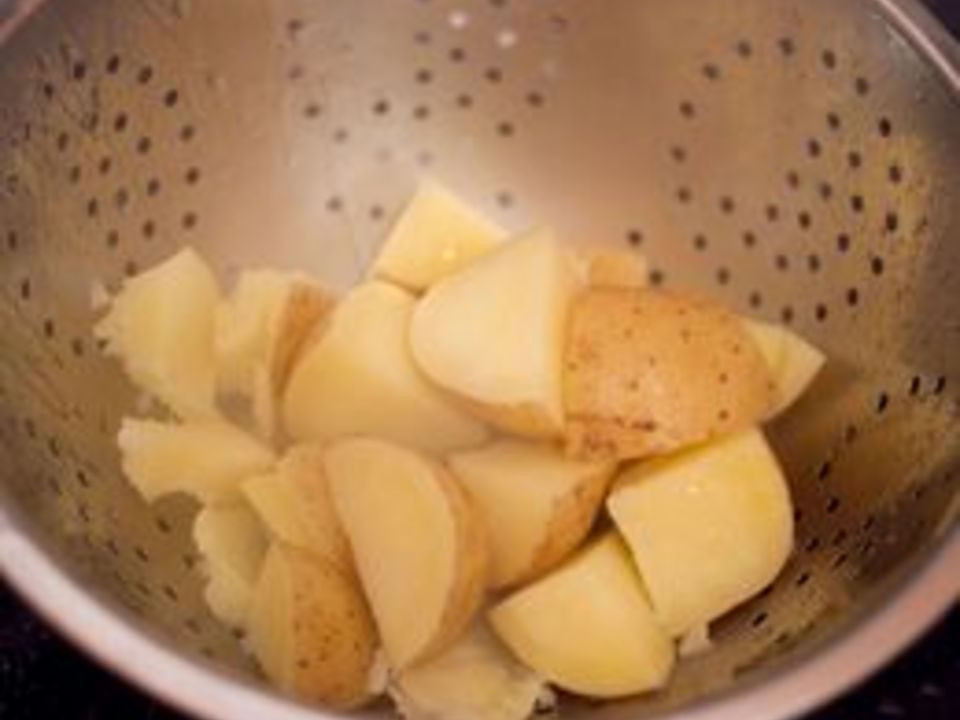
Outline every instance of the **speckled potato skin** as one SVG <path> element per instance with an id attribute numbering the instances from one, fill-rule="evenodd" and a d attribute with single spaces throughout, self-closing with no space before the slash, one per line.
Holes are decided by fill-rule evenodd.
<path id="1" fill-rule="evenodd" d="M 635 288 L 594 287 L 578 296 L 571 307 L 564 360 L 565 444 L 568 455 L 583 459 L 634 459 L 667 452 L 745 427 L 761 420 L 772 404 L 772 383 L 764 359 L 736 315 L 722 308 L 692 297 L 655 290 Z"/>

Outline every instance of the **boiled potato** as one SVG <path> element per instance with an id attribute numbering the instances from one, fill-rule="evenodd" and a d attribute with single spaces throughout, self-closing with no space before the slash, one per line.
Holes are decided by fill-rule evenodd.
<path id="1" fill-rule="evenodd" d="M 674 645 L 657 623 L 640 579 L 626 548 L 616 534 L 611 532 L 589 545 L 559 568 L 507 598 L 489 612 L 489 619 L 496 633 L 521 660 L 549 681 L 568 691 L 599 698 L 616 698 L 655 689 L 664 684 L 674 664 Z"/>
<path id="2" fill-rule="evenodd" d="M 566 446 L 572 456 L 582 458 L 637 458 L 663 453 L 751 425 L 764 417 L 772 404 L 772 382 L 763 357 L 740 320 L 722 308 L 683 296 L 660 291 L 626 288 L 590 288 L 573 303 L 565 353 Z"/>
<path id="3" fill-rule="evenodd" d="M 273 537 L 287 544 L 321 555 L 345 572 L 353 573 L 353 564 L 348 543 L 335 512 L 329 493 L 323 458 L 324 448 L 318 445 L 304 445 L 291 448 L 272 471 L 247 479 L 242 486 L 243 494 Z"/>
<path id="4" fill-rule="evenodd" d="M 590 530 L 615 468 L 615 464 L 600 462 L 580 462 L 568 459 L 553 445 L 504 439 L 480 449 L 454 454 L 449 459 L 450 467 L 468 492 L 485 521 L 491 544 L 491 586 L 504 587 L 526 581 L 555 566 L 576 548 Z"/>
<path id="5" fill-rule="evenodd" d="M 364 597 L 354 578 L 345 574 L 325 558 L 274 542 L 268 551 L 254 594 L 248 617 L 248 632 L 250 647 L 267 677 L 280 689 L 306 701 L 317 701 L 340 709 L 356 707 L 369 699 L 368 682 L 378 641 L 374 624 Z"/>
<path id="6" fill-rule="evenodd" d="M 624 287 L 643 288 L 649 286 L 649 266 L 645 257 L 636 251 L 617 250 L 604 248 L 594 248 L 583 253 L 586 265 L 587 283 L 594 287 Z"/>
<path id="7" fill-rule="evenodd" d="M 577 271 L 572 257 L 560 247 L 549 232 L 541 231 L 507 243 L 434 285 L 417 305 L 410 328 L 410 347 L 418 365 L 434 382 L 464 399 L 475 413 L 500 429 L 526 436 L 545 437 L 560 435 L 563 425 L 562 384 L 562 357 L 568 305 L 577 283 Z"/>
<path id="8" fill-rule="evenodd" d="M 298 440 L 324 440 L 355 434 L 377 436 L 425 450 L 438 452 L 480 445 L 488 435 L 484 426 L 451 403 L 440 390 L 430 385 L 413 364 L 408 348 L 407 333 L 415 301 L 409 293 L 386 283 L 372 282 L 358 286 L 346 295 L 334 312 L 322 337 L 306 351 L 294 370 L 285 392 L 283 414 L 287 431 Z"/>
<path id="9" fill-rule="evenodd" d="M 166 405 L 182 419 L 205 419 L 217 416 L 215 405 L 214 316 L 219 296 L 216 280 L 204 260 L 192 248 L 186 248 L 162 263 L 126 281 L 120 293 L 113 298 L 109 312 L 95 327 L 95 335 L 106 342 L 106 352 L 120 358 L 128 375 L 137 386 Z"/>
<path id="10" fill-rule="evenodd" d="M 793 536 L 792 508 L 788 488 L 775 456 L 760 431 L 752 428 L 670 456 L 636 464 L 618 478 L 607 503 L 611 517 L 629 545 L 652 600 L 659 622 L 675 637 L 716 618 L 763 589 L 776 577 L 791 551 Z"/>
<path id="11" fill-rule="evenodd" d="M 122 457 L 122 467 L 128 479 L 147 501 L 172 493 L 186 493 L 205 503 L 238 499 L 240 482 L 249 476 L 266 471 L 275 461 L 272 451 L 250 435 L 223 421 L 191 421 L 180 424 L 125 418 L 117 438 Z"/>
<path id="12" fill-rule="evenodd" d="M 381 440 L 360 438 L 337 441 L 328 446 L 325 459 L 331 496 L 352 550 L 361 581 L 373 611 L 390 667 L 401 670 L 438 654 L 453 643 L 469 623 L 481 599 L 487 580 L 487 538 L 480 518 L 455 480 L 444 468 L 413 451 Z"/>
<path id="13" fill-rule="evenodd" d="M 434 181 L 423 183 L 396 222 L 373 264 L 372 273 L 374 277 L 396 283 L 414 292 L 423 291 L 437 281 L 491 250 L 505 238 L 505 232 Z"/>
<path id="14" fill-rule="evenodd" d="M 474 623 L 458 641 L 439 656 L 399 673 L 389 687 L 389 692 L 402 716 L 408 720 L 523 720 L 531 715 L 537 700 L 544 688 L 543 682 L 528 668 L 518 662 L 490 631 L 486 624 L 478 621 Z"/>
<path id="15" fill-rule="evenodd" d="M 774 384 L 774 400 L 766 417 L 770 418 L 779 415 L 796 401 L 810 385 L 827 360 L 822 352 L 795 333 L 782 326 L 750 320 L 746 322 L 747 329 L 759 348 L 769 368 Z"/>
<path id="16" fill-rule="evenodd" d="M 240 502 L 228 505 L 205 506 L 198 514 L 193 525 L 193 538 L 204 563 L 207 579 L 204 597 L 213 614 L 226 624 L 244 629 L 250 603 L 267 547 L 266 536 L 258 519 L 249 507 Z"/>
<path id="17" fill-rule="evenodd" d="M 260 435 L 270 440 L 276 432 L 278 403 L 297 355 L 310 334 L 331 309 L 334 303 L 332 297 L 304 275 L 268 270 L 242 272 L 231 295 L 219 304 L 216 315 L 215 345 L 219 386 L 222 392 L 252 399 L 255 419 Z"/>

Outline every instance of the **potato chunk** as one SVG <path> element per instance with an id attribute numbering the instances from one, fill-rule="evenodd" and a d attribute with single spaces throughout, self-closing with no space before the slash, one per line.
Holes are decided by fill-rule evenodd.
<path id="1" fill-rule="evenodd" d="M 237 500 L 240 482 L 252 475 L 265 471 L 273 465 L 274 457 L 269 448 L 238 428 L 222 421 L 196 421 L 177 424 L 127 418 L 123 422 L 117 441 L 122 454 L 122 464 L 125 475 L 148 502 L 165 495 L 178 492 L 186 493 L 205 503 Z"/>
<path id="2" fill-rule="evenodd" d="M 476 446 L 485 440 L 487 432 L 483 425 L 456 406 L 425 379 L 413 363 L 408 346 L 408 329 L 416 300 L 408 293 L 387 283 L 373 282 L 358 286 L 345 296 L 333 314 L 320 340 L 306 351 L 294 370 L 286 389 L 283 411 L 287 431 L 298 440 L 327 440 L 349 435 L 369 435 L 388 439 L 420 449 L 438 452 Z"/>
<path id="3" fill-rule="evenodd" d="M 504 239 L 505 233 L 491 221 L 480 214 L 437 183 L 429 182 L 423 184 L 397 220 L 373 264 L 372 271 L 374 277 L 396 283 L 414 292 L 420 292 L 494 248 Z"/>
<path id="4" fill-rule="evenodd" d="M 207 580 L 204 597 L 213 614 L 224 623 L 239 628 L 245 628 L 248 610 L 266 551 L 267 543 L 263 528 L 255 514 L 243 502 L 227 505 L 205 506 L 195 518 L 193 530 L 194 541 L 203 559 Z"/>
<path id="5" fill-rule="evenodd" d="M 583 458 L 629 459 L 664 453 L 757 423 L 768 412 L 772 401 L 772 381 L 762 355 L 738 318 L 721 308 L 687 297 L 658 291 L 626 288 L 590 288 L 577 298 L 572 307 L 565 358 L 566 445 L 571 456 Z"/>
<path id="6" fill-rule="evenodd" d="M 503 439 L 481 449 L 457 453 L 450 457 L 450 467 L 470 495 L 485 521 L 491 541 L 491 583 L 493 587 L 504 587 L 526 581 L 554 567 L 575 549 L 590 530 L 615 468 L 615 464 L 600 462 L 580 462 L 568 459 L 553 445 Z"/>
<path id="7" fill-rule="evenodd" d="M 333 298 L 306 276 L 269 270 L 257 270 L 242 273 L 231 295 L 219 304 L 216 315 L 215 341 L 218 381 L 221 392 L 250 399 L 259 435 L 270 440 L 278 430 L 277 406 L 295 361 L 306 340 L 335 304 Z"/>
<path id="8" fill-rule="evenodd" d="M 401 670 L 438 654 L 451 645 L 468 625 L 481 600 L 487 577 L 487 540 L 481 520 L 452 476 L 441 466 L 408 449 L 375 439 L 347 439 L 330 444 L 325 459 L 331 496 L 350 544 L 362 584 L 373 611 L 391 667 Z"/>
<path id="9" fill-rule="evenodd" d="M 513 594 L 490 611 L 489 618 L 495 631 L 520 659 L 546 679 L 571 692 L 602 698 L 621 697 L 660 688 L 666 681 L 674 663 L 674 645 L 655 619 L 642 583 L 626 548 L 616 534 L 611 532 L 588 546 L 556 570 Z"/>
<path id="10" fill-rule="evenodd" d="M 368 680 L 378 642 L 374 624 L 365 600 L 355 580 L 342 572 L 324 558 L 280 544 L 273 544 L 268 552 L 255 591 L 249 614 L 249 639 L 251 648 L 268 678 L 280 689 L 306 701 L 320 702 L 339 709 L 355 708 L 369 699 Z"/>
<path id="11" fill-rule="evenodd" d="M 323 455 L 325 450 L 319 445 L 304 445 L 291 448 L 272 471 L 252 477 L 243 483 L 242 492 L 273 537 L 285 543 L 323 556 L 346 573 L 354 572 L 349 546 L 330 498 Z"/>
<path id="12" fill-rule="evenodd" d="M 759 430 L 752 429 L 724 437 L 669 457 L 638 463 L 618 478 L 607 502 L 610 514 L 629 545 L 651 597 L 658 619 L 672 635 L 679 636 L 712 620 L 763 589 L 776 577 L 791 551 L 793 538 L 792 509 L 787 485 L 773 453 Z"/>
<path id="13" fill-rule="evenodd" d="M 548 231 L 540 231 L 507 243 L 433 286 L 416 307 L 410 330 L 410 346 L 417 364 L 431 380 L 467 401 L 473 411 L 498 428 L 524 436 L 547 437 L 560 435 L 563 425 L 562 386 L 562 360 L 568 304 L 576 286 L 577 273 L 572 257 L 563 250 Z"/>
<path id="14" fill-rule="evenodd" d="M 95 335 L 106 342 L 106 352 L 119 358 L 132 381 L 140 388 L 167 406 L 180 417 L 186 419 L 207 419 L 218 415 L 215 407 L 214 316 L 219 292 L 215 278 L 203 259 L 191 248 L 186 248 L 167 260 L 126 281 L 120 293 L 113 298 L 109 312 L 95 327 Z"/>
<path id="15" fill-rule="evenodd" d="M 745 324 L 748 331 L 758 346 L 769 368 L 774 384 L 774 398 L 772 407 L 767 414 L 768 419 L 777 416 L 796 402 L 812 383 L 826 361 L 824 353 L 795 333 L 782 326 L 749 320 Z"/>
<path id="16" fill-rule="evenodd" d="M 402 716 L 408 720 L 524 720 L 531 715 L 538 697 L 543 692 L 544 683 L 531 670 L 516 660 L 490 631 L 484 622 L 478 621 L 452 646 L 440 655 L 398 674 L 389 687 L 389 692 Z"/>

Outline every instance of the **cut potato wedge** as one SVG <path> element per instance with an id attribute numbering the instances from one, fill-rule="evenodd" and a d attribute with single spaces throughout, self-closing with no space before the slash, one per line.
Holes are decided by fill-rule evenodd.
<path id="1" fill-rule="evenodd" d="M 454 272 L 495 247 L 506 237 L 504 231 L 434 181 L 423 183 L 398 219 L 372 266 L 373 277 L 396 283 L 414 292 L 421 292 L 442 278 Z"/>
<path id="2" fill-rule="evenodd" d="M 122 456 L 122 467 L 128 479 L 148 502 L 172 493 L 186 493 L 205 503 L 237 500 L 240 482 L 252 475 L 266 471 L 274 462 L 273 452 L 259 441 L 236 427 L 221 421 L 195 421 L 179 424 L 125 418 L 117 437 Z"/>
<path id="3" fill-rule="evenodd" d="M 239 628 L 245 628 L 248 611 L 267 547 L 266 537 L 262 525 L 250 508 L 241 503 L 228 505 L 206 506 L 197 515 L 193 528 L 194 541 L 203 559 L 207 578 L 204 597 L 213 614 L 224 623 Z"/>
<path id="4" fill-rule="evenodd" d="M 242 486 L 243 494 L 273 537 L 287 544 L 322 556 L 347 573 L 353 573 L 353 564 L 349 546 L 330 498 L 323 458 L 324 449 L 318 445 L 303 445 L 290 449 L 273 471 L 247 479 Z"/>
<path id="5" fill-rule="evenodd" d="M 215 341 L 218 381 L 221 392 L 252 399 L 254 415 L 259 434 L 270 440 L 277 430 L 277 406 L 295 361 L 305 341 L 334 305 L 334 299 L 304 275 L 267 270 L 243 272 L 229 298 L 220 303 L 217 310 Z"/>
<path id="6" fill-rule="evenodd" d="M 362 592 L 353 578 L 343 573 L 324 558 L 280 544 L 273 544 L 267 554 L 255 591 L 249 614 L 248 626 L 250 646 L 266 675 L 280 689 L 306 701 L 320 702 L 339 709 L 353 708 L 369 700 L 368 681 L 378 641 L 374 624 Z"/>
<path id="7" fill-rule="evenodd" d="M 128 375 L 138 387 L 164 404 L 182 419 L 207 419 L 218 416 L 215 406 L 214 318 L 219 292 L 215 278 L 204 260 L 192 248 L 186 248 L 167 260 L 126 281 L 120 293 L 113 298 L 109 312 L 95 327 L 95 335 L 106 342 L 106 353 L 119 357 Z"/>
<path id="8" fill-rule="evenodd" d="M 520 659 L 546 679 L 569 691 L 597 698 L 616 698 L 656 689 L 664 684 L 673 666 L 675 653 L 673 642 L 657 623 L 638 574 L 626 548 L 616 534 L 611 532 L 585 548 L 559 568 L 512 595 L 489 612 L 489 619 L 495 631 Z"/>
<path id="9" fill-rule="evenodd" d="M 672 635 L 679 636 L 716 618 L 763 589 L 776 577 L 791 551 L 793 539 L 792 509 L 787 484 L 771 449 L 760 431 L 752 428 L 666 458 L 660 458 L 635 465 L 618 478 L 607 502 L 610 514 L 629 545 L 651 597 L 658 619 Z"/>
<path id="10" fill-rule="evenodd" d="M 350 543 L 361 581 L 374 613 L 390 666 L 400 670 L 442 652 L 455 641 L 471 620 L 484 592 L 487 576 L 487 540 L 481 520 L 452 476 L 441 466 L 412 451 L 390 443 L 373 439 L 347 439 L 330 444 L 325 460 L 332 499 Z"/>
<path id="11" fill-rule="evenodd" d="M 525 720 L 530 715 L 545 685 L 530 669 L 519 663 L 482 622 L 475 622 L 459 640 L 441 655 L 398 674 L 389 687 L 389 692 L 402 716 L 408 720 Z"/>
<path id="12" fill-rule="evenodd" d="M 547 437 L 560 435 L 563 425 L 562 384 L 562 358 L 569 301 L 577 285 L 577 271 L 572 257 L 558 245 L 550 232 L 541 231 L 507 243 L 433 286 L 418 304 L 411 323 L 410 346 L 417 364 L 433 381 L 467 401 L 473 411 L 498 428 L 524 436 Z"/>
<path id="13" fill-rule="evenodd" d="M 687 297 L 659 291 L 623 288 L 590 288 L 577 298 L 572 307 L 565 358 L 566 446 L 572 457 L 619 459 L 637 458 L 668 452 L 720 434 L 748 427 L 762 419 L 772 405 L 772 382 L 764 358 L 738 318 L 722 308 Z"/>
<path id="14" fill-rule="evenodd" d="M 774 398 L 772 406 L 766 417 L 771 418 L 777 416 L 793 404 L 811 384 L 825 363 L 827 359 L 822 352 L 797 334 L 782 326 L 751 320 L 747 320 L 745 326 L 759 348 L 770 370 L 774 385 Z"/>
<path id="15" fill-rule="evenodd" d="M 400 442 L 419 449 L 440 452 L 480 445 L 488 435 L 485 427 L 453 404 L 442 392 L 428 383 L 413 363 L 409 353 L 407 335 L 415 300 L 409 293 L 387 283 L 371 282 L 357 287 L 347 294 L 333 314 L 321 339 L 307 350 L 293 372 L 284 397 L 284 418 L 287 431 L 298 440 L 326 440 L 349 435 L 370 435 Z"/>
<path id="16" fill-rule="evenodd" d="M 593 287 L 612 287 L 643 288 L 649 286 L 649 265 L 645 257 L 636 251 L 631 251 L 597 248 L 586 251 L 585 258 L 588 284 Z"/>
<path id="17" fill-rule="evenodd" d="M 468 492 L 484 519 L 491 542 L 491 586 L 500 588 L 526 581 L 554 567 L 575 549 L 586 536 L 603 501 L 616 464 L 600 462 L 579 462 L 568 459 L 553 445 L 504 439 L 481 449 L 454 454 L 450 458 L 450 467 Z"/>

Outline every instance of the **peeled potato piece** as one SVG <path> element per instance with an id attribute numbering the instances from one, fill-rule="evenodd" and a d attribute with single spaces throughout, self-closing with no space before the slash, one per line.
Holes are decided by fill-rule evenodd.
<path id="1" fill-rule="evenodd" d="M 423 183 L 396 222 L 373 264 L 372 273 L 374 277 L 396 283 L 415 292 L 421 292 L 439 280 L 491 250 L 504 239 L 505 233 L 491 221 L 480 214 L 436 182 Z"/>
<path id="2" fill-rule="evenodd" d="M 389 687 L 389 692 L 402 716 L 408 720 L 523 720 L 530 716 L 545 685 L 532 671 L 516 660 L 489 630 L 485 623 L 478 621 L 453 645 L 440 655 L 398 674 Z"/>
<path id="3" fill-rule="evenodd" d="M 304 445 L 291 448 L 272 471 L 247 479 L 242 486 L 243 494 L 273 537 L 287 544 L 322 556 L 347 573 L 354 572 L 349 546 L 330 498 L 323 456 L 324 451 L 321 445 Z"/>
<path id="4" fill-rule="evenodd" d="M 441 466 L 408 449 L 375 439 L 347 439 L 330 444 L 325 459 L 331 496 L 352 549 L 358 572 L 377 623 L 390 666 L 399 670 L 440 653 L 454 642 L 471 620 L 487 583 L 487 540 L 482 523 L 453 477 Z"/>
<path id="5" fill-rule="evenodd" d="M 766 417 L 771 418 L 780 414 L 795 402 L 810 385 L 826 361 L 825 355 L 818 349 L 797 334 L 782 326 L 751 320 L 747 320 L 746 328 L 755 341 L 766 361 L 774 384 L 774 400 Z"/>
<path id="6" fill-rule="evenodd" d="M 649 266 L 645 257 L 636 251 L 629 251 L 597 248 L 589 250 L 585 253 L 585 257 L 588 285 L 595 287 L 622 287 L 643 288 L 649 286 Z"/>
<path id="7" fill-rule="evenodd" d="M 619 459 L 638 458 L 667 452 L 757 423 L 768 412 L 772 402 L 772 383 L 764 358 L 738 318 L 724 309 L 695 299 L 660 291 L 624 288 L 590 288 L 573 302 L 565 352 L 566 447 L 572 457 Z"/>
<path id="8" fill-rule="evenodd" d="M 370 435 L 388 439 L 420 449 L 439 452 L 476 446 L 486 440 L 487 432 L 483 425 L 456 406 L 425 379 L 413 363 L 408 346 L 407 333 L 416 300 L 408 293 L 387 283 L 371 282 L 356 287 L 345 296 L 333 313 L 321 339 L 306 351 L 294 370 L 285 392 L 283 414 L 287 431 L 298 440 L 326 440 L 349 435 Z"/>
<path id="9" fill-rule="evenodd" d="M 193 421 L 180 424 L 125 418 L 117 439 L 122 456 L 122 466 L 126 476 L 148 502 L 165 495 L 180 492 L 191 495 L 204 503 L 237 500 L 240 483 L 249 476 L 265 471 L 273 465 L 274 457 L 270 449 L 243 431 L 223 421 Z"/>
<path id="10" fill-rule="evenodd" d="M 562 356 L 569 301 L 578 282 L 573 258 L 563 250 L 548 231 L 541 231 L 510 241 L 434 285 L 417 305 L 410 328 L 410 347 L 418 365 L 428 377 L 469 404 L 471 410 L 499 429 L 526 436 L 547 437 L 560 435 L 563 425 L 562 384 Z"/>
<path id="11" fill-rule="evenodd" d="M 490 611 L 488 617 L 495 631 L 520 659 L 550 682 L 572 692 L 599 698 L 622 697 L 662 687 L 674 664 L 674 644 L 655 619 L 642 583 L 626 548 L 616 534 L 611 532 L 588 546 L 556 570 L 513 594 Z"/>
<path id="12" fill-rule="evenodd" d="M 187 247 L 167 260 L 127 280 L 119 294 L 112 299 L 109 312 L 95 327 L 95 335 L 106 342 L 106 353 L 119 357 L 128 375 L 137 386 L 166 405 L 182 419 L 199 419 L 217 417 L 215 406 L 214 317 L 219 292 L 216 281 L 208 266 L 194 249 Z"/>
<path id="13" fill-rule="evenodd" d="M 209 506 L 202 508 L 194 521 L 193 534 L 194 541 L 203 559 L 208 578 L 204 593 L 204 597 L 213 614 L 222 621 L 234 627 L 243 628 L 246 624 L 247 614 L 267 546 L 266 538 L 260 522 L 250 508 L 241 503 L 227 505 Z"/>
<path id="14" fill-rule="evenodd" d="M 575 461 L 564 457 L 561 451 L 552 445 L 504 439 L 480 449 L 453 454 L 449 459 L 450 467 L 468 492 L 484 519 L 491 541 L 491 586 L 504 587 L 526 581 L 554 567 L 575 549 L 587 534 L 602 503 L 615 467 L 612 463 Z"/>
<path id="15" fill-rule="evenodd" d="M 357 582 L 324 558 L 280 544 L 273 544 L 267 554 L 251 604 L 248 623 L 250 647 L 268 678 L 280 689 L 306 701 L 320 702 L 339 709 L 353 708 L 369 700 L 368 681 L 378 641 L 372 617 Z"/>
<path id="16" fill-rule="evenodd" d="M 333 307 L 333 299 L 306 276 L 269 270 L 256 270 L 242 273 L 231 295 L 218 305 L 215 340 L 218 380 L 221 391 L 253 400 L 254 416 L 260 436 L 270 439 L 277 431 L 277 406 L 296 358 L 309 335 Z"/>
<path id="17" fill-rule="evenodd" d="M 760 431 L 752 428 L 667 457 L 636 464 L 618 478 L 606 504 L 612 518 L 629 545 L 651 597 L 659 621 L 673 636 L 681 635 L 716 618 L 763 589 L 776 577 L 791 551 L 793 538 L 792 510 L 788 488 L 775 456 Z"/>

